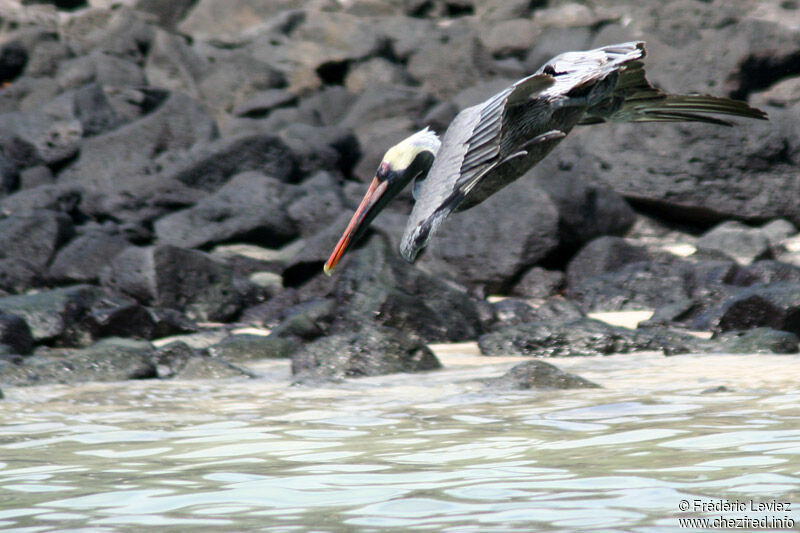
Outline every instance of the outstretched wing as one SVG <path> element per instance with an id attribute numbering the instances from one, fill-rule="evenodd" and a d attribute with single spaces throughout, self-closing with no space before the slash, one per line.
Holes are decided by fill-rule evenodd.
<path id="1" fill-rule="evenodd" d="M 520 80 L 491 98 L 481 106 L 479 117 L 466 144 L 466 149 L 459 171 L 460 177 L 455 184 L 458 189 L 468 187 L 494 167 L 501 163 L 501 146 L 503 123 L 504 116 L 509 108 L 525 103 L 530 97 L 547 89 L 553 85 L 555 81 L 550 74 L 535 74 Z"/>

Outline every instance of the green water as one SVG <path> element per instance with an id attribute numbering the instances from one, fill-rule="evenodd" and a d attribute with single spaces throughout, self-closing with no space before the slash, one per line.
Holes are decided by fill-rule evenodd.
<path id="1" fill-rule="evenodd" d="M 128 531 L 150 526 L 160 531 L 381 531 L 385 529 L 443 531 L 681 531 L 680 517 L 733 518 L 783 517 L 800 525 L 800 356 L 624 356 L 559 360 L 558 365 L 604 385 L 603 389 L 512 393 L 487 391 L 476 378 L 500 375 L 514 362 L 482 359 L 453 351 L 442 356 L 447 368 L 439 372 L 362 379 L 320 388 L 290 386 L 288 363 L 262 363 L 256 370 L 264 377 L 249 381 L 141 382 L 8 389 L 0 407 L 0 528 L 9 531 Z M 692 506 L 727 501 L 747 505 L 747 511 L 723 512 L 681 511 L 682 499 Z M 790 511 L 750 511 L 751 505 L 791 502 Z M 701 393 L 722 384 L 728 392 Z"/>

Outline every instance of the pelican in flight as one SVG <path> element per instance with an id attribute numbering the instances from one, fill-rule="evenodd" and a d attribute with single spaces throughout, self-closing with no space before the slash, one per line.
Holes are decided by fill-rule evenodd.
<path id="1" fill-rule="evenodd" d="M 409 137 L 387 151 L 364 197 L 324 267 L 325 274 L 330 274 L 345 253 L 366 231 L 370 223 L 392 198 L 413 181 L 414 205 L 401 240 L 400 253 L 409 263 L 414 261 L 443 221 L 451 212 L 469 209 L 517 179 L 546 156 L 575 126 L 611 122 L 700 122 L 728 126 L 734 125 L 713 115 L 727 115 L 766 120 L 767 114 L 740 101 L 705 95 L 671 95 L 658 90 L 647 81 L 641 59 L 645 56 L 645 42 L 628 42 L 582 52 L 568 52 L 551 59 L 535 73 L 518 81 L 482 103 L 462 110 L 451 123 L 440 142 L 436 134 L 427 128 Z"/>

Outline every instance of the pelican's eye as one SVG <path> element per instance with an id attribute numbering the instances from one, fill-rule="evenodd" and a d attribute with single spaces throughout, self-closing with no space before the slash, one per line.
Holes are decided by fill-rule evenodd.
<path id="1" fill-rule="evenodd" d="M 546 65 L 543 69 L 543 73 L 546 74 L 553 76 L 557 76 L 564 73 L 565 72 L 557 72 L 553 66 L 551 65 Z"/>
<path id="2" fill-rule="evenodd" d="M 390 166 L 388 162 L 385 161 L 380 164 L 378 169 L 376 173 L 376 177 L 381 181 L 385 181 L 388 178 L 390 170 Z"/>

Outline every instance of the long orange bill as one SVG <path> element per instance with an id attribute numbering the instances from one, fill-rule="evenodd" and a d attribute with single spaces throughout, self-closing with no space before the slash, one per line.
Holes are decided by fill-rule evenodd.
<path id="1" fill-rule="evenodd" d="M 386 181 L 381 181 L 376 178 L 374 178 L 360 204 L 355 212 L 343 234 L 323 268 L 325 274 L 330 276 L 343 255 L 352 243 L 353 238 L 367 215 L 386 191 L 388 185 Z"/>

